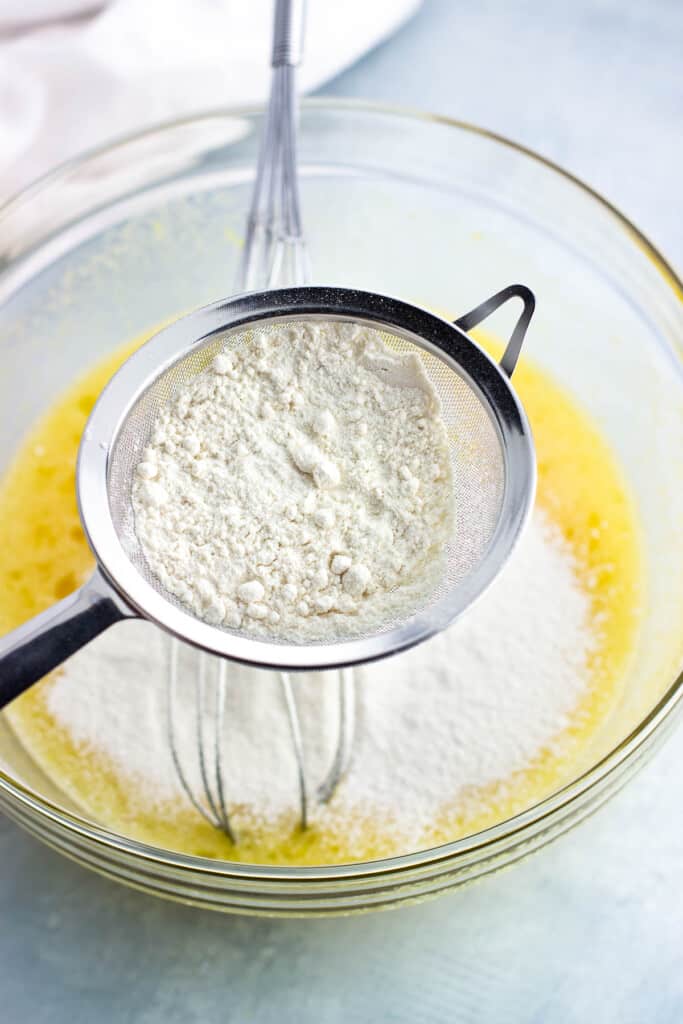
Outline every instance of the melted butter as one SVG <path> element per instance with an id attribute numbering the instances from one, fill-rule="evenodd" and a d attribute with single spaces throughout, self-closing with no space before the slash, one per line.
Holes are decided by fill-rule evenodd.
<path id="1" fill-rule="evenodd" d="M 566 731 L 525 770 L 495 786 L 469 791 L 435 824 L 427 842 L 437 845 L 495 824 L 526 808 L 574 777 L 590 760 L 591 749 L 618 696 L 636 637 L 641 593 L 640 551 L 634 507 L 612 454 L 593 423 L 550 378 L 532 365 L 521 363 L 513 380 L 532 424 L 538 459 L 538 502 L 560 528 L 575 553 L 580 581 L 589 594 L 599 640 L 590 664 L 590 683 Z M 366 821 L 350 843 L 346 829 L 298 831 L 293 820 L 262 825 L 240 818 L 240 842 L 234 846 L 185 806 L 146 807 L 108 761 L 94 750 L 77 747 L 51 717 L 45 702 L 46 679 L 7 709 L 10 721 L 33 757 L 78 805 L 109 828 L 155 845 L 204 856 L 268 864 L 329 864 L 409 853 L 379 819 Z M 144 340 L 143 336 L 95 367 L 73 386 L 33 428 L 0 486 L 0 630 L 7 631 L 75 589 L 92 570 L 92 558 L 81 530 L 75 498 L 75 460 L 81 433 L 98 393 L 125 356 Z M 479 341 L 496 356 L 502 348 L 496 341 L 479 334 Z"/>

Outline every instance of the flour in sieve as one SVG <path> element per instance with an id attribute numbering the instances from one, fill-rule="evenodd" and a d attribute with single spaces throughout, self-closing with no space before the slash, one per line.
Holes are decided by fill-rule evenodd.
<path id="1" fill-rule="evenodd" d="M 150 568 L 165 588 L 196 615 L 210 623 L 253 633 L 307 639 L 359 633 L 413 611 L 436 587 L 451 532 L 452 483 L 447 438 L 435 392 L 416 354 L 395 354 L 386 347 L 378 333 L 351 323 L 298 323 L 261 332 L 216 356 L 209 368 L 182 387 L 159 412 L 133 486 L 135 529 Z"/>
<path id="2" fill-rule="evenodd" d="M 578 583 L 572 555 L 555 528 L 538 511 L 505 570 L 465 618 L 424 645 L 394 658 L 357 669 L 359 699 L 356 744 L 349 771 L 328 808 L 314 808 L 313 818 L 348 831 L 350 822 L 378 818 L 402 841 L 418 844 L 438 816 L 476 789 L 508 780 L 513 773 L 528 767 L 540 753 L 558 743 L 589 683 L 588 660 L 595 641 L 590 628 L 590 599 Z M 47 699 L 49 710 L 77 745 L 106 755 L 142 805 L 152 810 L 170 800 L 186 806 L 186 799 L 176 782 L 164 728 L 165 662 L 166 637 L 149 623 L 121 623 L 71 659 L 50 685 Z M 224 747 L 226 793 L 239 825 L 241 808 L 266 821 L 297 812 L 297 777 L 290 736 L 275 674 L 230 665 Z M 335 688 L 326 674 L 294 676 L 311 784 L 323 779 L 333 754 L 337 707 Z M 186 679 L 178 708 L 179 754 L 196 790 L 200 791 L 191 679 Z"/>

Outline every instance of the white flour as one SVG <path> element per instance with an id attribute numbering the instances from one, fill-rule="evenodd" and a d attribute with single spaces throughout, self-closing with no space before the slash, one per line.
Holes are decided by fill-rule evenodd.
<path id="1" fill-rule="evenodd" d="M 416 355 L 391 354 L 376 332 L 348 323 L 296 324 L 263 332 L 216 357 L 208 370 L 187 383 L 159 413 L 133 487 L 134 526 L 149 565 L 161 583 L 197 616 L 213 624 L 299 639 L 363 632 L 373 625 L 409 612 L 434 589 L 451 529 L 452 484 L 447 441 L 437 397 Z"/>
<path id="2" fill-rule="evenodd" d="M 349 771 L 330 806 L 313 814 L 348 830 L 348 821 L 380 816 L 402 838 L 416 843 L 441 810 L 455 806 L 466 790 L 505 780 L 558 740 L 589 683 L 587 661 L 593 643 L 589 626 L 590 600 L 577 583 L 572 558 L 556 532 L 538 512 L 505 571 L 464 620 L 422 647 L 357 671 L 359 696 L 357 743 Z M 125 623 L 115 627 L 71 659 L 49 688 L 48 708 L 76 742 L 107 756 L 150 810 L 168 800 L 186 801 L 175 779 L 164 731 L 165 637 L 148 623 Z M 226 790 L 230 803 L 249 807 L 267 819 L 297 809 L 296 773 L 290 738 L 275 674 L 231 666 L 224 746 Z M 336 717 L 336 689 L 325 675 L 294 676 L 311 780 L 315 785 L 324 777 L 332 756 Z M 184 766 L 199 790 L 193 701 L 190 686 L 181 694 L 179 750 Z"/>

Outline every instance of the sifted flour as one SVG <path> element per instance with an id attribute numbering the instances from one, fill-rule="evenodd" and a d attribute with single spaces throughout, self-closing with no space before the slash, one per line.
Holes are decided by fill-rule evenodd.
<path id="1" fill-rule="evenodd" d="M 504 781 L 558 741 L 589 682 L 588 660 L 594 643 L 589 625 L 590 599 L 577 581 L 572 555 L 555 528 L 538 511 L 505 570 L 466 618 L 418 649 L 358 670 L 357 740 L 350 768 L 329 806 L 314 808 L 313 818 L 349 833 L 350 823 L 376 819 L 403 841 L 418 843 L 440 813 L 453 808 L 473 789 Z M 164 728 L 165 661 L 166 639 L 154 626 L 136 622 L 120 624 L 72 658 L 51 684 L 47 698 L 50 711 L 76 743 L 106 755 L 148 809 L 186 800 L 176 782 Z M 291 741 L 275 674 L 230 665 L 224 747 L 226 797 L 234 808 L 247 809 L 258 818 L 269 821 L 297 810 L 297 780 Z M 336 718 L 336 691 L 321 674 L 294 676 L 310 776 L 314 784 L 322 780 L 332 758 Z M 192 686 L 180 691 L 178 744 L 180 756 L 195 788 L 199 788 Z"/>
<path id="2" fill-rule="evenodd" d="M 302 639 L 358 633 L 412 611 L 436 586 L 451 528 L 452 483 L 447 440 L 437 397 L 417 355 L 392 354 L 376 332 L 349 323 L 302 323 L 261 332 L 216 356 L 209 369 L 184 386 L 159 412 L 133 486 L 134 526 L 149 566 L 163 585 L 197 616 L 211 623 L 250 632 Z"/>

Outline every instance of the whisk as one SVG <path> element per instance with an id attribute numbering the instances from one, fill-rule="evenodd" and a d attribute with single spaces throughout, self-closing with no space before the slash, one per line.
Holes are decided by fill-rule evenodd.
<path id="1" fill-rule="evenodd" d="M 276 0 L 272 52 L 272 81 L 247 224 L 244 247 L 236 281 L 236 292 L 252 291 L 256 288 L 307 284 L 311 278 L 310 262 L 302 228 L 297 171 L 295 75 L 303 50 L 304 0 Z M 177 735 L 179 695 L 179 641 L 170 639 L 167 684 L 167 735 L 175 772 L 185 794 L 204 819 L 235 842 L 237 834 L 230 817 L 224 783 L 223 756 L 226 698 L 229 668 L 224 660 L 204 653 L 195 655 L 194 705 L 196 728 L 196 771 L 189 773 L 181 755 Z M 308 778 L 299 711 L 290 673 L 278 673 L 283 712 L 287 718 L 298 782 L 299 823 L 302 828 L 307 828 L 311 797 L 323 804 L 330 800 L 349 765 L 353 742 L 355 715 L 355 683 L 353 669 L 337 670 L 337 725 L 336 740 L 329 771 L 314 791 Z"/>

